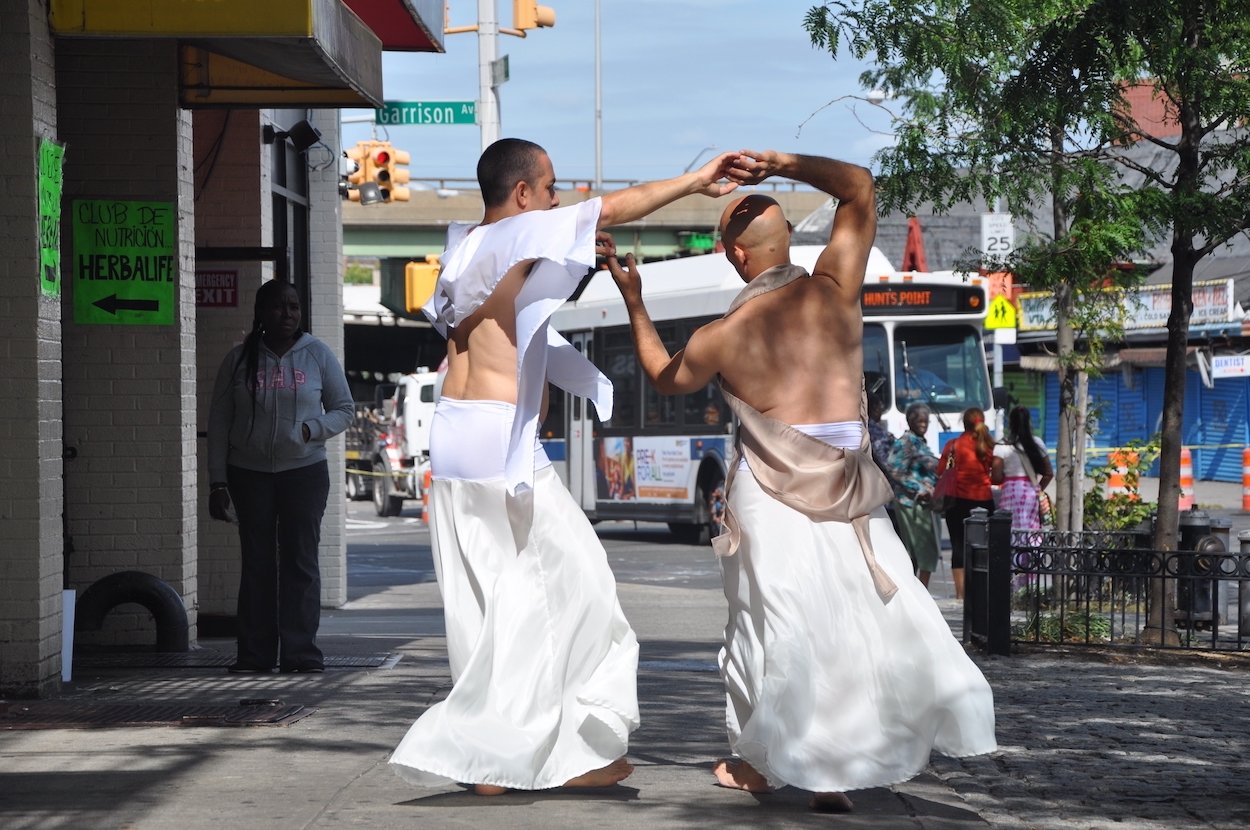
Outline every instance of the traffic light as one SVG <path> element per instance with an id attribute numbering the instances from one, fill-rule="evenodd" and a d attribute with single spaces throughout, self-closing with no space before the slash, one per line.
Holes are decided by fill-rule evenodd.
<path id="1" fill-rule="evenodd" d="M 369 160 L 372 180 L 378 185 L 384 202 L 399 201 L 408 201 L 410 196 L 409 188 L 405 186 L 410 180 L 410 172 L 406 167 L 412 156 L 406 151 L 396 149 L 388 142 L 375 142 Z"/>
<path id="2" fill-rule="evenodd" d="M 350 148 L 344 151 L 346 161 L 344 166 L 345 180 L 341 187 L 349 200 L 368 204 L 378 200 L 371 191 L 374 186 L 372 182 L 373 178 L 370 171 L 371 162 L 369 148 L 369 142 L 359 142 L 354 148 Z"/>
<path id="3" fill-rule="evenodd" d="M 554 26 L 556 21 L 556 13 L 551 7 L 540 5 L 534 0 L 513 0 L 513 27 L 518 30 L 524 31 L 529 29 Z"/>
<path id="4" fill-rule="evenodd" d="M 426 256 L 424 261 L 409 261 L 405 267 L 405 308 L 410 313 L 419 312 L 433 294 L 441 268 L 440 256 L 432 254 Z"/>

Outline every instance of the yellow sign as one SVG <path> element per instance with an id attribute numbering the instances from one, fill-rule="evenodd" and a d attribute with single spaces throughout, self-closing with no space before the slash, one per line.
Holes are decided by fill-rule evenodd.
<path id="1" fill-rule="evenodd" d="M 1000 294 L 992 299 L 987 310 L 987 315 L 983 327 L 988 330 L 1011 328 L 1017 328 L 1017 311 L 1015 305 L 1004 295 Z"/>

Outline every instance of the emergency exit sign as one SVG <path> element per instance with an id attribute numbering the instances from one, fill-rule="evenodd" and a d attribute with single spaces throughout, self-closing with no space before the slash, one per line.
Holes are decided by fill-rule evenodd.
<path id="1" fill-rule="evenodd" d="M 387 101 L 382 108 L 375 109 L 375 122 L 380 125 L 390 126 L 419 125 L 476 124 L 476 102 L 470 101 L 442 102 L 401 102 Z"/>

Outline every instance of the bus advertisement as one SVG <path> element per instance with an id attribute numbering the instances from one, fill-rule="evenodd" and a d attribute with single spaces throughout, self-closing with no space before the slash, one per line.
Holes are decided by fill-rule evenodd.
<path id="1" fill-rule="evenodd" d="M 611 275 L 601 270 L 590 278 L 579 295 L 553 314 L 552 325 L 598 366 L 614 384 L 613 418 L 601 424 L 583 400 L 553 392 L 540 440 L 575 499 L 592 518 L 667 522 L 674 535 L 692 542 L 705 541 L 709 528 L 709 503 L 724 481 L 733 446 L 731 416 L 714 383 L 694 394 L 660 396 L 646 380 L 636 358 L 625 308 Z M 884 403 L 886 425 L 895 436 L 906 430 L 904 412 L 911 403 L 925 402 L 933 412 L 927 440 L 935 450 L 962 430 L 959 414 L 970 405 L 985 409 L 989 427 L 995 429 L 988 370 L 981 337 L 988 299 L 986 281 L 974 274 L 896 272 L 881 252 L 873 248 L 861 297 L 864 319 L 863 355 L 866 387 Z M 643 265 L 643 296 L 660 336 L 671 352 L 682 347 L 696 329 L 722 315 L 744 284 L 721 254 L 709 254 Z M 791 261 L 810 270 L 823 246 L 793 246 Z"/>

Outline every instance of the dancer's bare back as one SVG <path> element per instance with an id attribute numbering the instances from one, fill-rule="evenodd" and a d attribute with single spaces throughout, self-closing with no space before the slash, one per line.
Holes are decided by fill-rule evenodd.
<path id="1" fill-rule="evenodd" d="M 828 276 L 818 273 L 752 299 L 719 324 L 724 330 L 706 332 L 717 336 L 725 353 L 720 362 L 720 372 L 733 392 L 763 414 L 791 424 L 809 424 L 858 420 L 862 363 L 862 322 L 857 295 L 845 296 Z"/>
<path id="2" fill-rule="evenodd" d="M 534 262 L 529 260 L 515 265 L 508 271 L 492 293 L 475 311 L 450 333 L 448 340 L 448 369 L 442 389 L 443 396 L 461 400 L 491 400 L 515 404 L 517 400 L 517 358 L 515 320 L 515 301 Z"/>

